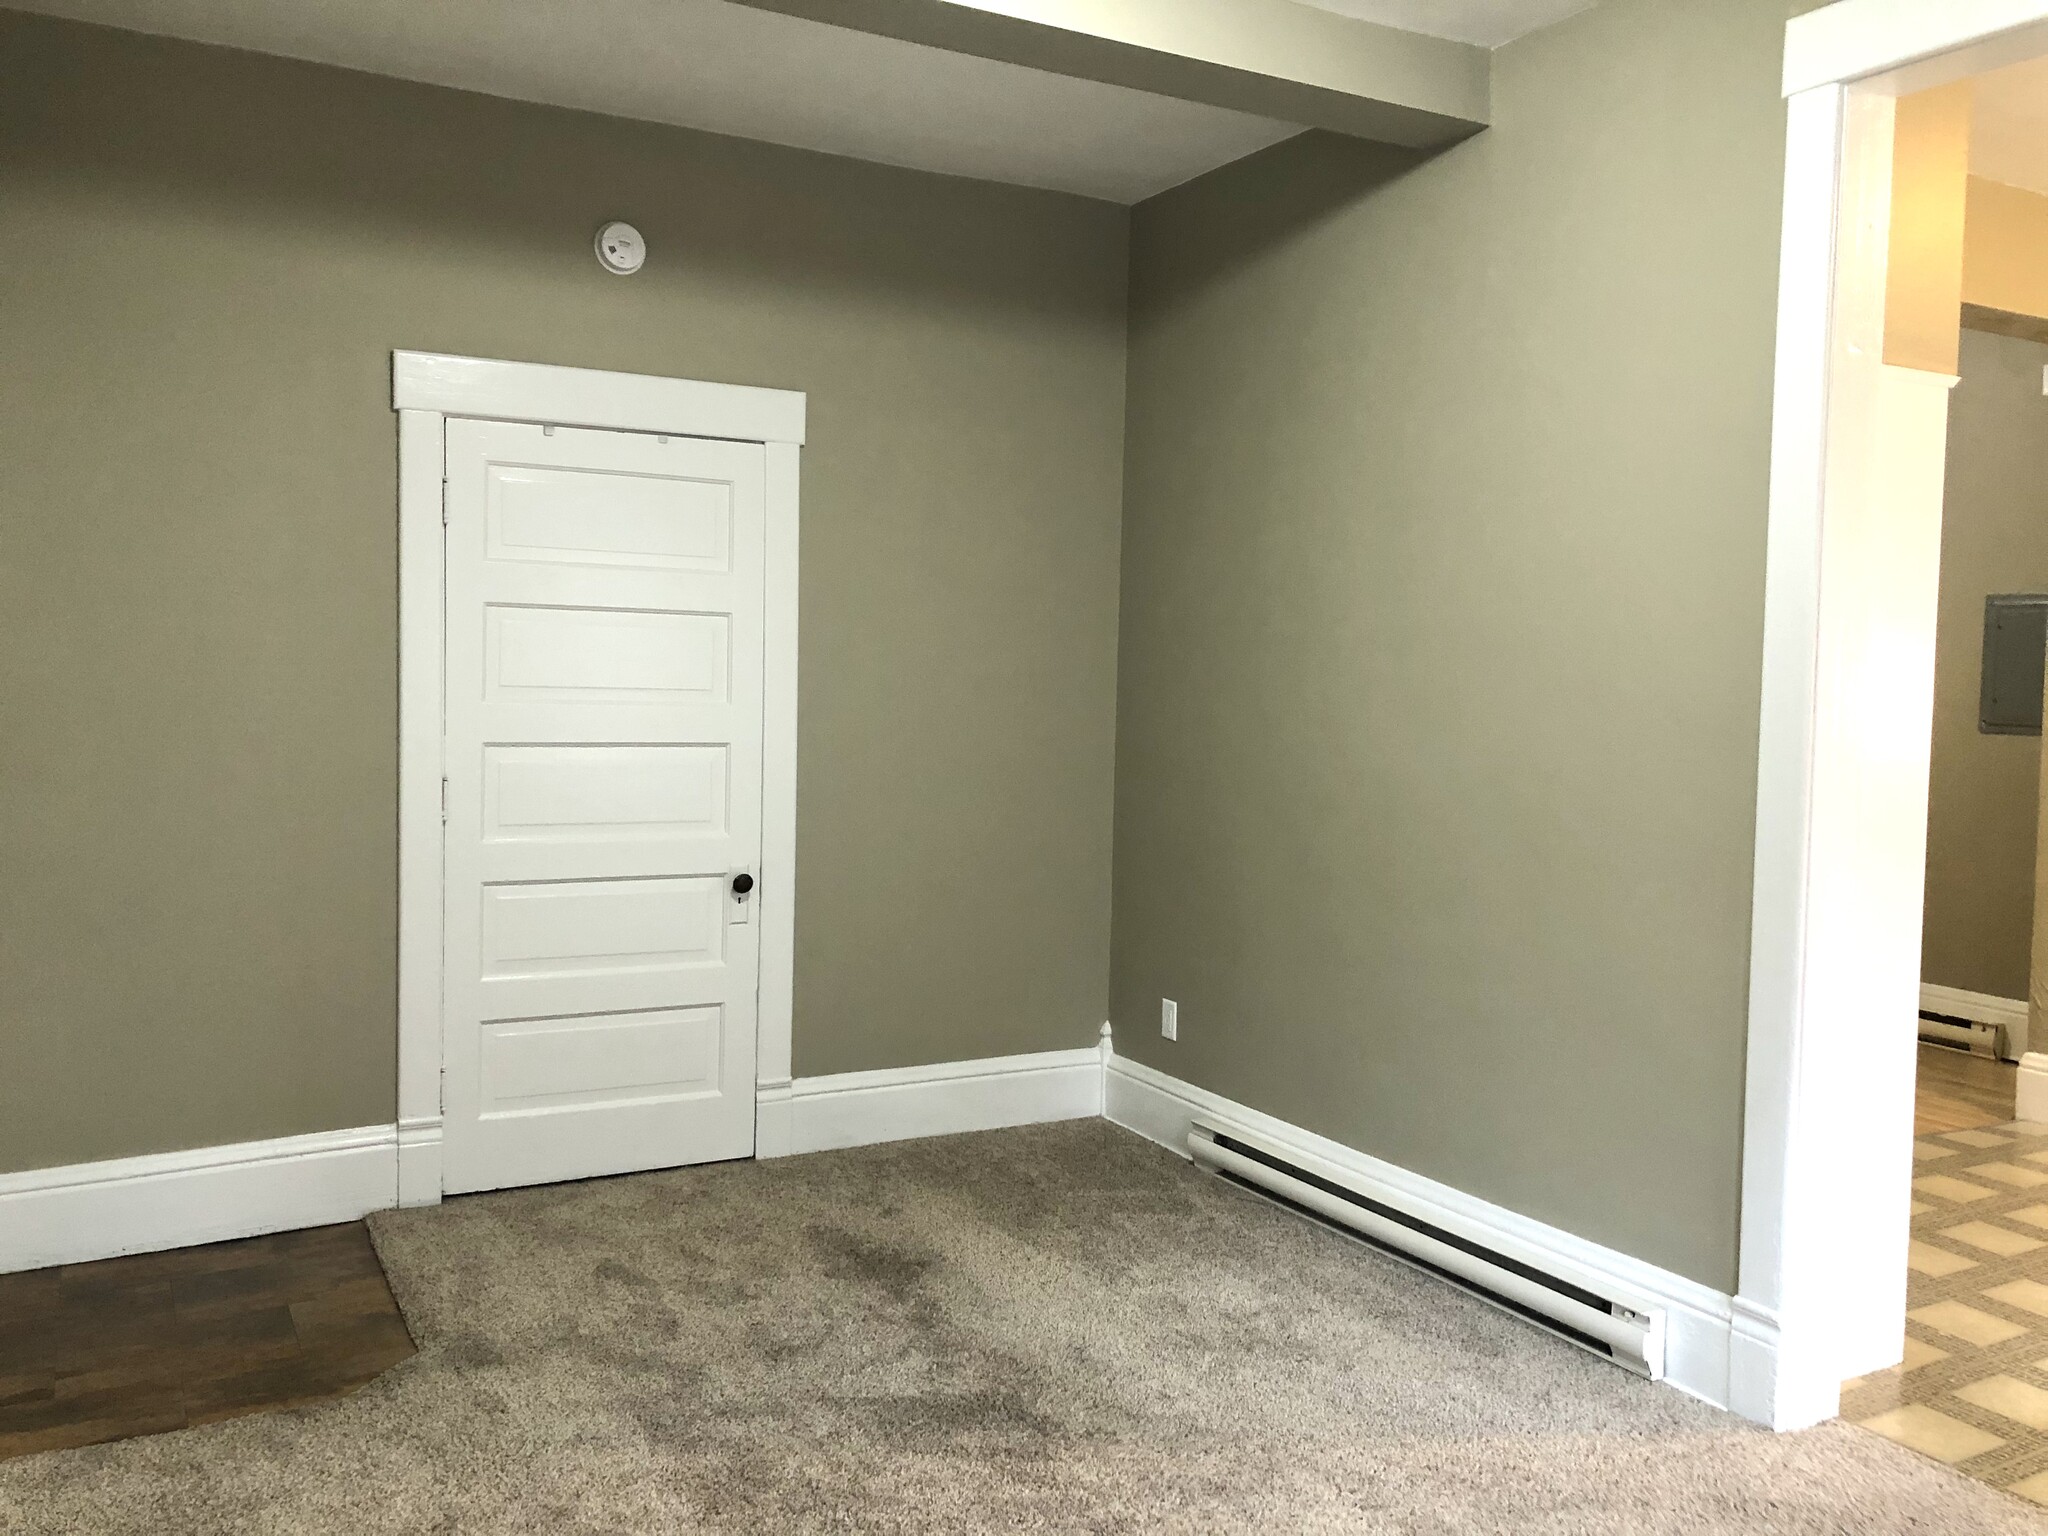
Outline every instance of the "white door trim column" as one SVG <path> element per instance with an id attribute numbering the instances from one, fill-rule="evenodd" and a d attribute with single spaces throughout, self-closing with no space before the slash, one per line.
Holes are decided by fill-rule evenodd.
<path id="1" fill-rule="evenodd" d="M 761 442 L 768 457 L 762 871 L 756 915 L 761 942 L 757 1059 L 757 1156 L 787 1152 L 793 985 L 799 512 L 798 480 L 808 398 L 800 392 L 555 366 L 401 351 L 393 353 L 393 407 L 399 418 L 399 914 L 397 1203 L 434 1204 L 441 1198 L 443 779 L 444 572 L 443 525 L 444 420 L 454 416 Z"/>

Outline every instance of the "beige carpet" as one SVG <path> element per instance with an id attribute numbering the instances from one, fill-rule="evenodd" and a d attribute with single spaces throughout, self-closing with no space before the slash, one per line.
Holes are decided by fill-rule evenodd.
<path id="1" fill-rule="evenodd" d="M 1328 1232 L 1281 1214 L 1102 1122 L 1081 1123 L 477 1197 L 375 1219 L 374 1232 L 422 1353 L 352 1398 L 273 1416 L 0 1464 L 0 1528 L 10 1532 L 1066 1532 L 2048 1533 L 2041 1511 L 1846 1424 L 1776 1438 L 1630 1376 Z"/>

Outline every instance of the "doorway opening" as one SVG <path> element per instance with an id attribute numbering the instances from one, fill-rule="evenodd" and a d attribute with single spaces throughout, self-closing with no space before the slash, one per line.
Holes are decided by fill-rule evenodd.
<path id="1" fill-rule="evenodd" d="M 2031 941 L 2040 739 L 2008 732 L 1996 749 L 2030 769 L 2024 856 L 2013 860 L 2011 816 L 1996 855 L 1968 852 L 1984 821 L 1983 758 L 1955 729 L 1959 709 L 1978 732 L 1985 598 L 2029 595 L 2016 554 L 1984 556 L 1974 473 L 1988 478 L 1978 415 L 1996 407 L 2003 348 L 2042 345 L 2014 332 L 2048 321 L 2048 258 L 2048 113 L 2048 5 L 1916 8 L 1847 0 L 1793 21 L 1787 33 L 1788 157 L 1768 568 L 1741 1261 L 1730 1372 L 1735 1407 L 1784 1429 L 1844 1414 L 2024 1495 L 2048 1489 L 2048 1333 L 2048 1127 L 2019 1127 L 2009 1093 L 2030 1040 L 2025 1006 L 2012 980 L 2014 932 Z M 2003 892 L 2003 945 L 1987 945 L 1982 903 Z M 2040 191 L 2015 185 L 2029 147 L 2038 141 Z M 2015 880 L 2027 913 L 2010 912 Z M 1944 500 L 1959 510 L 1945 536 Z"/>

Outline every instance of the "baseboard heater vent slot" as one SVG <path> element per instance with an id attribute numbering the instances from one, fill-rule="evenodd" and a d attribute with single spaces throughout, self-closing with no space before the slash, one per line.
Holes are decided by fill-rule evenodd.
<path id="1" fill-rule="evenodd" d="M 1419 1268 L 1451 1282 L 1475 1296 L 1635 1372 L 1657 1380 L 1663 1376 L 1664 1312 L 1632 1297 L 1606 1295 L 1429 1222 L 1315 1170 L 1302 1167 L 1279 1148 L 1197 1120 L 1189 1132 L 1187 1148 L 1197 1164 L 1309 1218 L 1337 1228 Z"/>
<path id="2" fill-rule="evenodd" d="M 1918 1019 L 1918 1034 L 1920 1039 L 1934 1043 L 1962 1048 L 1974 1054 L 1989 1056 L 2002 1056 L 2006 1053 L 2002 1029 L 1997 1024 L 1939 1013 L 1922 1009 Z"/>

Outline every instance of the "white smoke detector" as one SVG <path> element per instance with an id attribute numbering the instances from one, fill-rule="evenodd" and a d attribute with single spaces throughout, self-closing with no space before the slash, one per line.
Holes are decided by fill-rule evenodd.
<path id="1" fill-rule="evenodd" d="M 622 221 L 612 221 L 600 228 L 595 237 L 595 248 L 598 259 L 605 270 L 616 275 L 630 275 L 641 269 L 646 257 L 645 239 L 636 228 Z"/>

